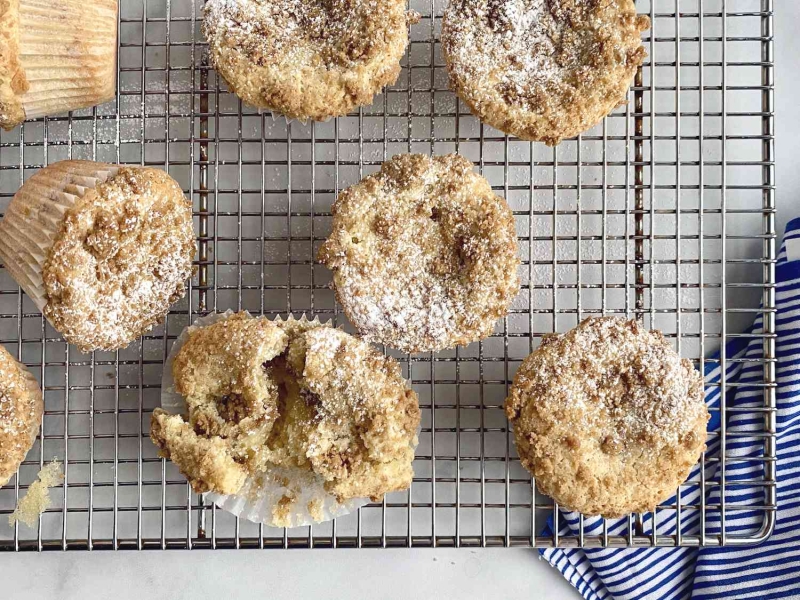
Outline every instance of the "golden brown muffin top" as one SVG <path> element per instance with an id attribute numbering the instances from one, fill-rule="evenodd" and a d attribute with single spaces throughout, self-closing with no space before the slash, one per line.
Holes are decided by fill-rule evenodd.
<path id="1" fill-rule="evenodd" d="M 401 0 L 210 0 L 205 7 L 204 31 L 209 43 L 210 62 L 237 95 L 253 106 L 277 111 L 290 118 L 321 120 L 348 112 L 358 105 L 368 104 L 382 87 L 395 81 L 400 71 L 399 63 L 408 41 L 406 3 Z"/>
<path id="2" fill-rule="evenodd" d="M 21 97 L 28 89 L 28 82 L 23 68 L 19 60 L 19 0 L 0 0 L 0 125 L 3 129 L 10 130 L 25 119 L 25 115 L 22 104 Z"/>
<path id="3" fill-rule="evenodd" d="M 0 486 L 4 485 L 17 470 L 20 464 L 33 444 L 40 425 L 43 411 L 42 394 L 37 382 L 29 372 L 11 356 L 5 348 L 0 345 Z"/>
<path id="4" fill-rule="evenodd" d="M 633 0 L 453 0 L 445 11 L 442 29 L 442 43 L 453 88 L 477 116 L 490 125 L 523 139 L 542 141 L 554 145 L 591 127 L 624 101 L 631 80 L 646 54 L 639 33 L 649 27 L 648 17 L 636 15 Z"/>
<path id="5" fill-rule="evenodd" d="M 43 313 L 66 339 L 84 351 L 122 349 L 145 331 L 162 320 L 172 302 L 183 296 L 186 280 L 192 275 L 192 261 L 195 251 L 191 207 L 176 181 L 163 171 L 151 168 L 123 167 L 93 189 L 88 189 L 65 214 L 42 272 L 47 301 Z"/>
<path id="6" fill-rule="evenodd" d="M 586 319 L 570 332 L 547 337 L 519 368 L 504 408 L 513 427 L 521 463 L 535 476 L 538 488 L 568 509 L 611 517 L 650 510 L 673 494 L 689 473 L 705 447 L 708 412 L 704 402 L 703 378 L 688 359 L 682 359 L 659 331 L 647 330 L 635 321 L 607 317 Z"/>
<path id="7" fill-rule="evenodd" d="M 175 461 L 197 492 L 214 491 L 226 494 L 237 493 L 247 475 L 255 476 L 270 465 L 301 468 L 321 476 L 327 491 L 342 500 L 367 496 L 377 498 L 388 492 L 409 487 L 413 476 L 412 464 L 420 415 L 416 394 L 407 387 L 397 363 L 359 339 L 315 321 L 293 320 L 272 322 L 263 317 L 252 318 L 243 312 L 213 324 L 193 330 L 184 346 L 178 352 L 173 367 L 176 390 L 186 397 L 188 415 L 184 417 L 156 409 L 151 424 L 151 437 L 162 455 Z"/>
<path id="8" fill-rule="evenodd" d="M 513 214 L 504 199 L 494 194 L 487 180 L 473 171 L 473 163 L 458 155 L 431 157 L 419 154 L 403 154 L 384 163 L 381 170 L 342 192 L 333 206 L 333 231 L 319 252 L 319 260 L 333 271 L 335 293 L 351 323 L 369 340 L 409 352 L 434 351 L 466 344 L 490 336 L 497 319 L 505 315 L 519 289 L 517 243 Z"/>

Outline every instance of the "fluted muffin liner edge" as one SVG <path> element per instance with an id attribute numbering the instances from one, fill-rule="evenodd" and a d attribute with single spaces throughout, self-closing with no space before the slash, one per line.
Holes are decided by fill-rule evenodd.
<path id="1" fill-rule="evenodd" d="M 20 188 L 5 213 L 0 226 L 0 259 L 12 277 L 33 302 L 42 313 L 47 302 L 43 278 L 44 266 L 60 229 L 64 215 L 82 198 L 85 193 L 115 174 L 121 167 L 116 165 L 86 161 L 70 161 L 69 170 L 52 169 L 57 163 L 39 171 Z"/>
<path id="2" fill-rule="evenodd" d="M 24 70 L 29 89 L 20 97 L 26 120 L 64 113 L 101 104 L 114 99 L 116 92 L 116 62 L 119 4 L 112 1 L 87 3 L 83 0 L 56 0 L 45 7 L 41 0 L 22 0 L 20 7 L 21 22 L 19 60 Z"/>

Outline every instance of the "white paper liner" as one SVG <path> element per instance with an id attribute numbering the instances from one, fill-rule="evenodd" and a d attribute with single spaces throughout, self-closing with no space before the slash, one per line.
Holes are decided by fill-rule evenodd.
<path id="1" fill-rule="evenodd" d="M 0 256 L 7 270 L 42 313 L 47 302 L 42 275 L 43 268 L 61 225 L 64 214 L 87 192 L 114 175 L 121 165 L 75 160 L 58 162 L 41 169 L 22 186 L 9 206 L 0 225 Z"/>
<path id="2" fill-rule="evenodd" d="M 203 497 L 223 509 L 237 516 L 253 522 L 276 527 L 300 527 L 322 522 L 346 515 L 369 503 L 369 498 L 354 498 L 341 503 L 324 489 L 324 479 L 305 469 L 271 466 L 263 473 L 248 477 L 239 493 L 230 495 L 207 492 Z M 229 310 L 224 313 L 216 313 L 199 318 L 183 331 L 174 343 L 165 363 L 162 379 L 161 407 L 172 413 L 186 414 L 187 408 L 183 397 L 175 391 L 172 367 L 176 355 L 188 338 L 190 328 L 207 326 L 230 317 L 235 313 Z M 273 510 L 287 496 L 293 499 L 289 515 Z"/>

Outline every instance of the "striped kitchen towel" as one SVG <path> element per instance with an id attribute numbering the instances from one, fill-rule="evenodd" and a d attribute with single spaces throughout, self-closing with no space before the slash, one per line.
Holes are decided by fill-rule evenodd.
<path id="1" fill-rule="evenodd" d="M 769 540 L 759 546 L 691 549 L 547 549 L 540 552 L 588 600 L 616 599 L 629 600 L 713 599 L 724 598 L 747 599 L 800 598 L 800 221 L 799 217 L 788 224 L 776 267 L 777 395 L 777 482 L 778 510 L 775 530 Z M 762 413 L 737 409 L 762 406 L 762 390 L 747 384 L 758 383 L 763 376 L 761 339 L 737 338 L 726 346 L 726 382 L 736 384 L 727 389 L 727 406 L 736 408 L 727 414 L 727 453 L 725 502 L 727 506 L 725 527 L 728 534 L 741 535 L 757 530 L 762 512 L 747 507 L 763 505 L 763 487 L 747 484 L 762 477 L 763 440 L 747 434 L 761 430 Z M 699 511 L 686 511 L 682 517 L 682 531 L 696 533 L 699 528 Z M 699 504 L 699 485 L 688 485 L 680 491 L 682 504 Z M 719 511 L 708 510 L 706 532 L 712 534 L 720 532 Z M 708 363 L 705 374 L 708 384 L 719 383 L 721 376 L 720 364 Z M 577 532 L 578 515 L 564 512 L 562 533 Z M 602 532 L 602 519 L 585 518 L 584 527 L 588 535 Z M 608 521 L 608 532 L 624 535 L 628 526 L 626 519 Z M 656 524 L 659 535 L 675 533 L 675 518 Z M 719 403 L 720 387 L 709 386 L 706 399 L 711 407 Z M 706 499 L 710 508 L 719 503 L 719 486 L 712 486 Z M 719 439 L 712 435 L 708 445 L 708 456 L 718 456 Z M 715 431 L 720 428 L 719 411 L 714 411 L 708 430 Z M 646 531 L 652 531 L 652 515 L 646 515 L 643 523 Z M 717 475 L 713 464 L 704 473 L 709 481 Z M 759 316 L 752 328 L 753 333 L 761 331 L 762 322 Z M 698 465 L 689 478 L 697 480 L 701 473 Z"/>

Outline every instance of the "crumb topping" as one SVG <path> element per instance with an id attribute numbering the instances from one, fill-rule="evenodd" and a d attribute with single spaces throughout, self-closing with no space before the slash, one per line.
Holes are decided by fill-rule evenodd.
<path id="1" fill-rule="evenodd" d="M 401 154 L 384 163 L 380 171 L 341 193 L 333 208 L 333 231 L 319 252 L 319 260 L 333 271 L 334 288 L 348 318 L 367 339 L 409 352 L 435 351 L 480 340 L 491 334 L 496 320 L 504 315 L 519 289 L 517 244 L 513 214 L 504 200 L 493 193 L 486 179 L 473 172 L 471 162 L 457 155 L 434 157 Z"/>
<path id="2" fill-rule="evenodd" d="M 93 189 L 83 190 L 83 195 L 65 215 L 42 272 L 47 299 L 43 312 L 57 330 L 83 351 L 121 349 L 163 319 L 171 304 L 184 295 L 186 281 L 191 275 L 195 244 L 190 206 L 176 181 L 158 169 L 125 167 Z M 80 192 L 76 186 L 65 192 Z"/>
<path id="3" fill-rule="evenodd" d="M 269 465 L 301 468 L 323 478 L 326 490 L 341 500 L 368 496 L 376 499 L 387 492 L 409 487 L 413 475 L 412 464 L 420 415 L 416 396 L 403 380 L 397 363 L 358 339 L 336 329 L 304 320 L 272 321 L 240 314 L 196 330 L 179 351 L 173 366 L 176 388 L 187 399 L 188 419 L 156 409 L 151 425 L 151 437 L 163 455 L 178 465 L 198 492 L 211 490 L 226 494 L 237 493 L 244 483 L 243 473 L 255 477 Z M 288 519 L 294 500 L 289 497 L 275 507 L 274 519 Z M 220 412 L 219 404 L 228 404 L 236 397 L 237 409 Z M 257 398 L 257 402 L 243 401 L 244 397 Z"/>
<path id="4" fill-rule="evenodd" d="M 324 478 L 329 491 L 340 498 L 369 497 L 378 500 L 385 492 L 408 487 L 413 476 L 412 464 L 420 413 L 415 394 L 402 379 L 398 363 L 342 331 L 330 328 L 316 328 L 291 341 L 290 353 L 301 347 L 297 354 L 304 356 L 302 371 L 294 372 L 300 385 L 301 395 L 312 408 L 310 422 L 301 422 L 303 455 L 310 463 L 312 470 Z"/>
<path id="5" fill-rule="evenodd" d="M 197 434 L 211 438 L 220 437 L 228 441 L 230 454 L 236 462 L 258 466 L 263 459 L 261 452 L 253 450 L 264 446 L 278 415 L 278 388 L 274 381 L 267 377 L 264 365 L 285 351 L 289 338 L 279 327 L 264 317 L 251 319 L 244 312 L 210 326 L 194 329 L 176 357 L 173 366 L 177 392 L 186 398 L 192 427 Z"/>
<path id="6" fill-rule="evenodd" d="M 12 357 L 4 347 L 0 346 L 0 486 L 4 485 L 13 475 L 33 444 L 40 425 L 43 409 L 42 394 L 37 382 L 29 372 Z"/>
<path id="7" fill-rule="evenodd" d="M 590 514 L 618 516 L 634 511 L 649 510 L 658 502 L 666 499 L 685 478 L 704 448 L 708 412 L 705 406 L 702 377 L 687 359 L 681 359 L 660 332 L 647 330 L 635 321 L 612 318 L 590 318 L 566 334 L 545 338 L 540 347 L 526 359 L 516 374 L 505 410 L 513 426 L 522 464 L 535 475 L 540 489 L 567 507 Z"/>
<path id="8" fill-rule="evenodd" d="M 358 104 L 367 104 L 380 88 L 395 81 L 400 71 L 399 61 L 407 44 L 408 17 L 405 10 L 405 2 L 398 0 L 209 0 L 205 6 L 204 32 L 209 41 L 210 61 L 215 68 L 244 100 L 256 106 L 280 111 L 288 117 L 320 119 L 345 113 Z"/>
<path id="9" fill-rule="evenodd" d="M 442 41 L 453 86 L 478 116 L 490 124 L 524 139 L 541 140 L 553 145 L 590 127 L 624 100 L 630 80 L 646 54 L 638 34 L 650 26 L 647 17 L 637 17 L 632 0 L 454 0 L 444 13 Z"/>

